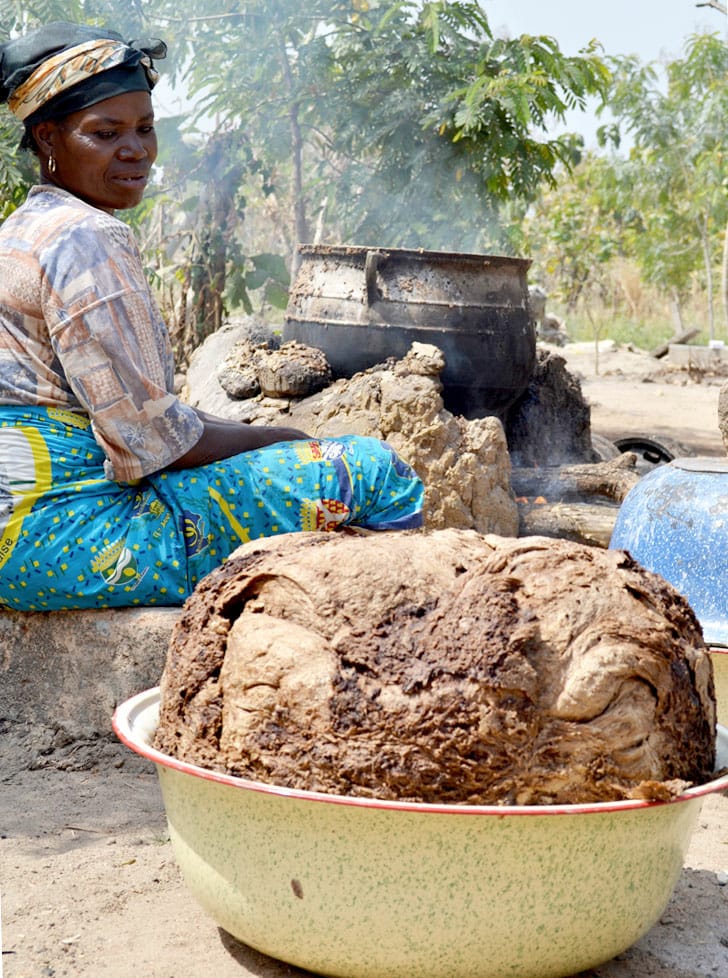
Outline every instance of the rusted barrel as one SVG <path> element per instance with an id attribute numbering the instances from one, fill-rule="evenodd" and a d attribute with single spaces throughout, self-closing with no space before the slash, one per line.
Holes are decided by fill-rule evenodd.
<path id="1" fill-rule="evenodd" d="M 301 245 L 299 269 L 292 286 L 283 329 L 283 341 L 296 340 L 324 351 L 336 377 L 347 377 L 392 357 L 402 358 L 414 341 L 436 345 L 445 354 L 446 366 L 442 376 L 445 405 L 454 412 L 470 417 L 501 413 L 524 392 L 532 376 L 535 362 L 535 332 L 528 307 L 527 259 L 497 256 L 383 248 Z"/>

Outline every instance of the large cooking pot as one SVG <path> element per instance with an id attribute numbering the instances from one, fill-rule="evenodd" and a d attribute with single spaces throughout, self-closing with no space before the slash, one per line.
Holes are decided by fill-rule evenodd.
<path id="1" fill-rule="evenodd" d="M 687 598 L 701 623 L 707 644 L 728 645 L 728 478 L 728 458 L 685 457 L 654 467 L 628 493 L 619 510 L 610 542 L 611 548 L 628 550 L 642 565 L 662 576 Z"/>
<path id="2" fill-rule="evenodd" d="M 455 413 L 471 417 L 503 413 L 527 388 L 535 365 L 535 329 L 529 313 L 526 273 L 530 263 L 525 258 L 362 247 L 301 245 L 299 249 L 300 266 L 292 286 L 283 329 L 283 341 L 296 340 L 324 351 L 336 377 L 347 377 L 392 357 L 402 358 L 414 342 L 433 344 L 443 351 L 447 363 L 442 375 L 445 405 Z"/>

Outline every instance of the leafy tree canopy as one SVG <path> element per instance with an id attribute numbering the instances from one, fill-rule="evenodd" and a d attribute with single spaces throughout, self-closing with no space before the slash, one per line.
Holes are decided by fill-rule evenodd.
<path id="1" fill-rule="evenodd" d="M 664 80 L 653 65 L 642 65 L 634 56 L 612 60 L 613 86 L 609 104 L 617 122 L 603 130 L 602 138 L 618 143 L 626 133 L 633 141 L 622 170 L 621 193 L 640 217 L 633 222 L 634 232 L 631 247 L 648 279 L 672 291 L 676 299 L 688 290 L 691 280 L 701 267 L 710 292 L 713 266 L 720 252 L 728 211 L 725 140 L 725 121 L 728 108 L 728 45 L 716 34 L 699 34 L 688 39 L 683 56 L 666 65 Z"/>
<path id="2" fill-rule="evenodd" d="M 549 125 L 590 96 L 605 92 L 609 72 L 593 48 L 576 57 L 565 57 L 552 38 L 526 36 L 512 40 L 494 39 L 481 3 L 401 0 L 215 0 L 138 0 L 122 6 L 112 0 L 10 0 L 0 24 L 0 33 L 21 30 L 37 22 L 63 18 L 105 23 L 132 35 L 159 34 L 170 43 L 169 73 L 185 85 L 199 116 L 219 129 L 243 129 L 258 163 L 271 175 L 278 193 L 290 193 L 298 238 L 309 235 L 312 219 L 322 215 L 334 234 L 370 237 L 414 245 L 444 244 L 438 234 L 461 240 L 469 220 L 493 218 L 498 202 L 513 197 L 533 198 L 543 181 L 553 182 L 556 165 L 575 162 L 578 149 L 573 137 L 549 135 Z M 477 245 L 478 233 L 471 231 L 469 238 Z"/>
<path id="3" fill-rule="evenodd" d="M 470 2 L 412 2 L 408 0 L 314 0 L 304 6 L 284 0 L 253 0 L 243 3 L 168 0 L 154 5 L 185 54 L 178 63 L 196 103 L 222 127 L 243 127 L 269 171 L 292 178 L 299 241 L 309 235 L 313 216 L 323 216 L 325 230 L 340 238 L 423 246 L 482 245 L 488 222 L 494 222 L 498 203 L 513 197 L 532 199 L 543 182 L 553 182 L 557 164 L 572 164 L 579 157 L 575 137 L 550 135 L 549 127 L 589 97 L 605 92 L 610 74 L 593 47 L 578 57 L 565 57 L 551 37 L 527 37 L 504 41 L 493 37 L 482 5 Z"/>
<path id="4" fill-rule="evenodd" d="M 610 73 L 594 47 L 567 58 L 549 37 L 495 38 L 482 5 L 468 0 L 307 0 L 136 0 L 122 6 L 113 0 L 8 0 L 0 16 L 0 37 L 55 18 L 93 22 L 116 28 L 129 37 L 160 36 L 169 44 L 169 59 L 161 66 L 168 83 L 186 90 L 191 112 L 176 125 L 165 125 L 157 199 L 136 213 L 156 254 L 155 274 L 182 282 L 181 321 L 193 314 L 197 323 L 189 347 L 218 323 L 225 302 L 251 308 L 248 294 L 279 253 L 294 262 L 297 242 L 322 240 L 478 251 L 509 248 L 498 217 L 501 206 L 533 200 L 544 183 L 553 185 L 558 170 L 578 161 L 580 144 L 574 136 L 552 134 L 551 125 L 588 98 L 605 94 Z M 6 214 L 17 204 L 28 181 L 28 166 L 16 156 L 11 122 L 0 129 L 0 177 Z M 268 278 L 267 296 L 284 297 L 285 280 Z"/>

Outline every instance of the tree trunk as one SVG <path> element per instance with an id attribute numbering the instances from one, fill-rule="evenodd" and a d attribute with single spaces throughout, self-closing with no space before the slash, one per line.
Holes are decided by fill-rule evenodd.
<path id="1" fill-rule="evenodd" d="M 596 547 L 608 548 L 619 508 L 615 505 L 568 504 L 564 503 L 533 505 L 519 503 L 519 536 L 544 536 L 552 538 L 564 539 Z"/>
<path id="2" fill-rule="evenodd" d="M 185 358 L 208 336 L 217 331 L 222 323 L 224 307 L 223 298 L 226 282 L 229 243 L 237 220 L 235 196 L 241 176 L 239 167 L 231 166 L 225 136 L 212 136 L 205 155 L 205 171 L 208 178 L 204 188 L 196 221 L 195 234 L 196 240 L 185 282 L 189 312 L 186 319 L 182 347 Z"/>
<path id="3" fill-rule="evenodd" d="M 700 330 L 696 328 L 692 328 L 683 333 L 672 337 L 666 342 L 653 349 L 649 354 L 656 359 L 662 358 L 668 354 L 670 345 L 679 345 L 688 343 L 699 334 Z"/>
<path id="4" fill-rule="evenodd" d="M 672 289 L 673 313 L 675 324 L 675 334 L 681 334 L 685 332 L 685 328 L 682 315 L 682 307 L 679 293 L 676 289 Z"/>
<path id="5" fill-rule="evenodd" d="M 594 367 L 595 373 L 598 377 L 600 371 L 599 356 L 599 345 L 602 327 L 597 325 L 592 315 L 588 304 L 586 302 L 584 308 L 591 325 L 594 339 Z"/>
<path id="6" fill-rule="evenodd" d="M 519 515 L 519 536 L 537 535 L 565 539 L 593 546 L 608 547 L 621 501 L 641 477 L 636 469 L 637 457 L 635 453 L 625 452 L 615 458 L 601 463 L 565 465 L 559 467 L 527 468 L 513 468 L 511 482 L 516 498 Z"/>
<path id="7" fill-rule="evenodd" d="M 295 97 L 295 87 L 285 39 L 280 37 L 280 51 L 281 63 L 289 98 L 289 125 L 291 134 L 293 198 L 295 234 L 296 245 L 291 261 L 291 281 L 295 276 L 300 262 L 297 245 L 310 241 L 303 184 L 303 141 L 300 124 L 298 103 Z"/>
<path id="8" fill-rule="evenodd" d="M 705 268 L 708 305 L 709 337 L 711 340 L 715 338 L 715 321 L 714 308 L 713 285 L 713 272 L 709 238 L 707 228 L 707 221 L 704 220 L 699 228 Z"/>
<path id="9" fill-rule="evenodd" d="M 541 496 L 551 503 L 567 500 L 580 500 L 595 496 L 621 503 L 629 490 L 641 479 L 636 469 L 637 455 L 632 452 L 625 452 L 604 462 L 530 468 L 512 468 L 511 485 L 517 497 L 531 498 Z"/>

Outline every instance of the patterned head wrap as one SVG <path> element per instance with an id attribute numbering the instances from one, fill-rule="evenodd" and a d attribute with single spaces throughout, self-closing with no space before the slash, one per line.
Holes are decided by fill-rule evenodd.
<path id="1" fill-rule="evenodd" d="M 160 59 L 166 56 L 166 45 L 159 40 L 125 42 L 118 33 L 97 28 L 61 22 L 42 26 L 22 37 L 0 45 L 0 102 L 7 101 L 10 111 L 28 126 L 50 119 L 58 119 L 104 100 L 129 91 L 151 91 L 158 78 L 151 57 Z"/>

